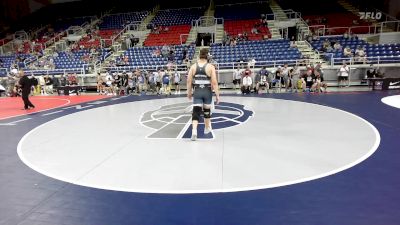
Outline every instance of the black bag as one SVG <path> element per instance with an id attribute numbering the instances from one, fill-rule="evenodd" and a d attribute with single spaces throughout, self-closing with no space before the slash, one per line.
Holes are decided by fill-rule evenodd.
<path id="1" fill-rule="evenodd" d="M 37 78 L 33 77 L 32 79 L 31 77 L 32 82 L 32 86 L 35 86 L 39 84 L 37 83 L 39 83 Z"/>

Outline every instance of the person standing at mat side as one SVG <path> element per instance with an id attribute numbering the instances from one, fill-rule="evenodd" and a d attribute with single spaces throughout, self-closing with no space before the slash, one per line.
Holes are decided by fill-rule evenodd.
<path id="1" fill-rule="evenodd" d="M 215 67 L 211 64 L 208 63 L 208 49 L 201 49 L 199 59 L 196 64 L 193 64 L 190 69 L 188 74 L 187 85 L 187 95 L 190 101 L 192 98 L 192 86 L 194 90 L 193 97 L 192 127 L 192 133 L 191 140 L 193 141 L 197 139 L 197 130 L 199 119 L 203 111 L 204 116 L 205 126 L 204 133 L 207 134 L 211 132 L 211 115 L 212 93 L 214 91 L 216 95 L 216 99 L 215 104 L 219 104 L 219 93 L 218 84 L 217 80 Z"/>
<path id="2" fill-rule="evenodd" d="M 29 97 L 31 90 L 31 88 L 34 84 L 34 80 L 31 79 L 26 76 L 25 77 L 24 71 L 20 71 L 19 73 L 20 77 L 19 84 L 22 90 L 22 98 L 24 102 L 24 108 L 25 110 L 35 108 L 35 106 L 30 102 Z"/>

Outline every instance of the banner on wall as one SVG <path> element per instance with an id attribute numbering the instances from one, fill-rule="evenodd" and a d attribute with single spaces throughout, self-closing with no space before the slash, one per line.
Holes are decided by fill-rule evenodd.
<path id="1" fill-rule="evenodd" d="M 391 90 L 400 89 L 400 78 L 388 78 L 384 79 L 384 80 L 382 84 L 382 90 Z"/>

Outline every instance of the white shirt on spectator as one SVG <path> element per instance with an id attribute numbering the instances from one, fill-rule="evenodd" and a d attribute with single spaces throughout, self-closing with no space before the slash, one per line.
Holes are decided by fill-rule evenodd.
<path id="1" fill-rule="evenodd" d="M 12 69 L 11 70 L 12 75 L 13 74 L 17 74 L 18 73 L 18 69 L 14 68 Z"/>
<path id="2" fill-rule="evenodd" d="M 345 67 L 341 67 L 340 70 L 340 76 L 347 77 L 349 76 L 349 67 L 346 65 Z"/>
<path id="3" fill-rule="evenodd" d="M 242 84 L 246 86 L 248 86 L 252 85 L 252 78 L 249 76 L 245 76 L 242 81 Z"/>
<path id="4" fill-rule="evenodd" d="M 290 71 L 289 67 L 282 67 L 282 75 L 286 77 L 287 75 L 288 77 L 289 69 Z"/>
<path id="5" fill-rule="evenodd" d="M 235 70 L 233 74 L 233 79 L 239 80 L 240 78 L 241 80 L 241 71 L 239 70 Z"/>
<path id="6" fill-rule="evenodd" d="M 356 55 L 361 57 L 365 56 L 365 53 L 363 49 L 358 49 L 355 51 Z"/>

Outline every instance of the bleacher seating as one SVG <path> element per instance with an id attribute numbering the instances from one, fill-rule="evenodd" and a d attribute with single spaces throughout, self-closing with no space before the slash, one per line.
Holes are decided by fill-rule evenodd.
<path id="1" fill-rule="evenodd" d="M 94 18 L 92 17 L 80 17 L 78 18 L 70 18 L 57 20 L 52 26 L 55 32 L 58 32 L 63 31 L 67 29 L 71 26 L 80 26 L 87 22 L 92 22 L 90 21 Z"/>
<path id="2" fill-rule="evenodd" d="M 189 8 L 187 9 L 177 9 L 161 10 L 157 12 L 156 16 L 152 19 L 151 23 L 160 26 L 185 25 L 187 25 L 191 24 L 192 20 L 196 20 L 200 18 L 204 13 L 204 9 L 202 8 Z"/>
<path id="3" fill-rule="evenodd" d="M 337 40 L 341 45 L 343 47 L 351 47 L 353 54 L 356 49 L 360 46 L 365 49 L 367 57 L 374 57 L 367 60 L 372 63 L 378 62 L 378 55 L 380 63 L 385 63 L 400 62 L 400 44 L 369 44 L 369 43 L 359 39 L 345 39 L 340 36 L 337 37 L 322 37 L 318 40 L 312 42 L 311 44 L 313 48 L 317 50 L 321 50 L 324 41 L 326 40 L 333 41 Z M 326 52 L 326 60 L 330 61 L 332 57 L 338 59 L 334 61 L 334 64 L 341 64 L 343 59 L 350 60 L 350 57 L 345 57 L 342 50 L 334 50 Z"/>
<path id="4" fill-rule="evenodd" d="M 279 3 L 282 8 L 287 9 L 292 9 L 297 12 L 301 12 L 302 18 L 306 21 L 309 26 L 323 25 L 327 28 L 338 27 L 343 27 L 343 29 L 338 28 L 336 29 L 330 29 L 325 33 L 331 35 L 342 34 L 349 29 L 346 27 L 359 26 L 367 26 L 371 24 L 367 21 L 359 20 L 359 16 L 352 13 L 343 8 L 336 0 L 326 0 L 322 1 L 318 0 L 291 1 L 287 0 L 281 0 Z M 366 33 L 370 30 L 366 27 L 360 27 L 351 30 L 355 33 Z M 353 21 L 357 21 L 357 24 L 354 24 Z M 312 30 L 316 30 L 314 27 Z"/>
<path id="5" fill-rule="evenodd" d="M 124 56 L 128 56 L 129 62 L 129 66 L 163 66 L 167 65 L 168 61 L 167 57 L 157 56 L 152 55 L 157 48 L 161 50 L 162 46 L 149 46 L 147 47 L 137 47 L 128 49 L 124 54 Z M 178 65 L 182 64 L 182 60 L 183 54 L 184 49 L 187 48 L 187 55 L 189 59 L 192 59 L 194 55 L 195 47 L 191 45 L 180 45 L 175 47 L 175 54 L 174 52 L 175 63 Z"/>
<path id="6" fill-rule="evenodd" d="M 235 46 L 223 46 L 220 44 L 215 44 L 211 45 L 210 53 L 213 57 L 213 59 L 219 63 L 227 63 L 243 61 L 243 62 L 247 62 L 252 59 L 256 59 L 256 65 L 264 65 L 260 61 L 269 61 L 280 60 L 281 64 L 286 62 L 289 64 L 293 64 L 294 60 L 300 59 L 301 55 L 300 51 L 296 48 L 290 48 L 290 43 L 286 40 L 267 40 L 265 41 L 248 41 L 240 42 Z M 226 68 L 232 68 L 231 64 Z"/>
<path id="7" fill-rule="evenodd" d="M 54 58 L 54 62 L 56 69 L 77 68 L 81 68 L 87 63 L 82 60 L 83 55 L 89 55 L 91 50 L 87 49 L 77 51 L 73 52 L 73 57 L 68 56 L 67 52 L 62 52 L 58 53 L 58 57 Z M 105 49 L 100 49 L 101 53 L 98 57 L 98 60 L 104 61 L 104 59 L 105 55 L 110 51 Z"/>
<path id="8" fill-rule="evenodd" d="M 220 17 L 224 18 L 225 22 L 227 20 L 244 20 L 259 19 L 261 18 L 261 14 L 270 14 L 273 12 L 265 2 L 260 2 L 262 3 L 252 3 L 242 4 L 224 5 L 220 5 L 216 6 L 215 13 L 215 17 L 220 18 Z"/>
<path id="9" fill-rule="evenodd" d="M 168 45 L 180 45 L 181 43 L 180 34 L 187 34 L 190 32 L 191 26 L 189 25 L 177 25 L 175 26 L 171 26 L 167 27 L 169 31 L 162 31 L 158 34 L 154 33 L 149 34 L 149 35 L 144 42 L 145 47 L 146 46 L 154 46 L 167 44 Z M 185 43 L 187 39 L 187 35 L 183 36 L 182 37 L 182 43 Z"/>
<path id="10" fill-rule="evenodd" d="M 307 15 L 323 15 L 331 13 L 344 13 L 349 12 L 341 6 L 337 1 L 338 0 L 326 0 L 322 1 L 318 0 L 308 0 L 298 1 L 284 0 L 280 0 L 279 3 L 282 9 L 291 9 L 297 12 L 301 12 L 302 16 Z"/>
<path id="11" fill-rule="evenodd" d="M 342 13 L 332 13 L 321 15 L 304 15 L 303 17 L 307 22 L 309 26 L 318 25 L 325 25 L 326 28 L 333 28 L 326 31 L 326 35 L 339 35 L 344 33 L 348 31 L 348 27 L 356 27 L 350 30 L 354 33 L 361 34 L 369 32 L 369 28 L 364 26 L 369 26 L 371 23 L 364 21 L 358 19 L 360 18 L 353 14 L 348 12 Z M 353 21 L 358 21 L 356 26 Z M 322 18 L 326 21 L 325 23 Z M 311 28 L 312 30 L 316 29 Z"/>
<path id="12" fill-rule="evenodd" d="M 3 63 L 2 64 L 0 68 L 5 68 L 9 69 L 14 62 L 16 62 L 16 59 L 19 58 L 20 58 L 20 63 L 19 61 L 18 66 L 23 68 L 24 66 L 23 60 L 28 59 L 34 56 L 30 55 L 31 54 L 13 54 L 11 55 L 1 55 L 0 58 Z"/>
<path id="13" fill-rule="evenodd" d="M 204 9 L 200 7 L 196 8 L 176 9 L 160 10 L 152 20 L 150 23 L 162 30 L 158 33 L 152 32 L 146 39 L 144 42 L 144 46 L 155 46 L 167 44 L 168 45 L 180 45 L 181 43 L 185 43 L 187 39 L 187 35 L 190 31 L 191 27 L 191 22 L 200 18 L 204 13 Z M 182 41 L 181 38 L 181 34 L 187 34 L 182 37 Z"/>
<path id="14" fill-rule="evenodd" d="M 132 22 L 137 21 L 141 21 L 150 13 L 147 11 L 144 11 L 140 12 L 135 12 L 127 13 L 115 14 L 106 16 L 103 18 L 103 22 L 98 27 L 102 30 L 108 30 L 123 29 L 124 27 L 127 23 L 127 21 Z"/>
<path id="15" fill-rule="evenodd" d="M 160 4 L 160 9 L 176 9 L 200 7 L 209 6 L 207 5 L 211 2 L 208 0 L 197 0 L 195 1 L 157 1 L 158 4 Z"/>
<path id="16" fill-rule="evenodd" d="M 0 40 L 0 46 L 4 45 L 11 41 L 11 39 L 5 38 L 1 39 Z"/>
<path id="17" fill-rule="evenodd" d="M 258 34 L 253 34 L 252 35 L 251 30 L 255 24 L 259 23 L 259 20 L 240 20 L 236 21 L 232 20 L 229 20 L 224 23 L 224 30 L 231 36 L 236 36 L 239 34 L 243 34 L 245 31 L 248 35 L 249 40 L 262 40 L 264 35 L 267 35 L 269 39 L 270 37 L 271 39 L 271 34 L 268 28 L 261 25 L 258 29 L 260 33 Z"/>

